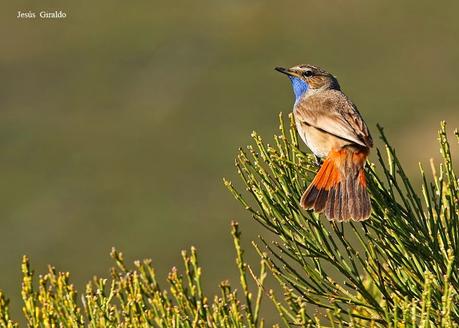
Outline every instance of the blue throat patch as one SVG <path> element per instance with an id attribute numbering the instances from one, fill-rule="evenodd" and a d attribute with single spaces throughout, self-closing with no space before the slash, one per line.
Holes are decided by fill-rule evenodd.
<path id="1" fill-rule="evenodd" d="M 295 102 L 297 102 L 301 97 L 308 89 L 309 87 L 307 83 L 303 80 L 297 77 L 292 76 L 288 76 L 291 81 L 292 86 L 295 97 Z"/>

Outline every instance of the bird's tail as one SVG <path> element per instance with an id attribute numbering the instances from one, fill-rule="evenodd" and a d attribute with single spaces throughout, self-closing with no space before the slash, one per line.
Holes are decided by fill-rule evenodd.
<path id="1" fill-rule="evenodd" d="M 311 209 L 319 213 L 324 212 L 325 216 L 330 220 L 337 221 L 350 221 L 348 220 L 362 221 L 368 219 L 371 211 L 371 205 L 366 186 L 366 181 L 364 169 L 365 162 L 369 152 L 365 150 L 356 150 L 352 148 L 345 148 L 338 151 L 332 151 L 326 158 L 312 182 L 302 196 L 300 202 L 301 206 L 306 209 Z"/>

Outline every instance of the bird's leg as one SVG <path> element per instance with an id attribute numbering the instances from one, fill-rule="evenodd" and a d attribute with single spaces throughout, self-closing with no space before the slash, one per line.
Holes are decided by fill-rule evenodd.
<path id="1" fill-rule="evenodd" d="M 320 157 L 314 154 L 315 162 L 316 166 L 320 167 L 323 161 L 322 160 Z"/>

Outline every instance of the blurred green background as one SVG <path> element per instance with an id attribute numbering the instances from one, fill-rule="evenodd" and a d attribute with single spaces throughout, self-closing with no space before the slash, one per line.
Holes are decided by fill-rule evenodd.
<path id="1" fill-rule="evenodd" d="M 451 129 L 458 126 L 459 25 L 457 1 L 260 1 L 3 1 L 0 5 L 0 268 L 0 286 L 12 299 L 14 312 L 19 311 L 20 261 L 23 254 L 29 255 L 37 272 L 43 272 L 49 262 L 61 270 L 70 270 L 79 290 L 94 274 L 107 276 L 111 261 L 108 254 L 112 245 L 123 251 L 128 260 L 151 257 L 163 279 L 170 267 L 180 262 L 180 250 L 195 244 L 199 250 L 207 287 L 213 292 L 219 281 L 229 277 L 235 282 L 234 254 L 229 233 L 229 219 L 240 219 L 246 244 L 263 230 L 248 219 L 223 186 L 221 177 L 236 178 L 232 160 L 239 146 L 248 143 L 253 129 L 270 138 L 277 128 L 277 112 L 290 112 L 293 100 L 288 80 L 274 71 L 273 66 L 312 63 L 323 67 L 338 76 L 344 90 L 358 106 L 376 138 L 376 123 L 382 123 L 412 177 L 416 174 L 418 160 L 425 162 L 438 153 L 435 139 L 439 121 L 446 118 Z M 64 10 L 68 17 L 62 20 L 16 20 L 18 11 Z"/>

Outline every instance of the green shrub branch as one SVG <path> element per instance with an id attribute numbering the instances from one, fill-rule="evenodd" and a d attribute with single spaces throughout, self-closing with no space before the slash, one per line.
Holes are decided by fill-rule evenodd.
<path id="1" fill-rule="evenodd" d="M 261 237 L 252 243 L 261 258 L 258 273 L 245 261 L 240 241 L 241 235 L 237 222 L 231 225 L 240 286 L 235 289 L 226 280 L 220 284 L 220 294 L 208 297 L 202 287 L 202 272 L 195 247 L 182 255 L 184 269 L 181 274 L 175 267 L 169 272 L 166 285 L 160 286 L 151 260 L 137 261 L 131 266 L 126 264 L 121 253 L 113 249 L 111 255 L 115 263 L 109 278 L 95 278 L 87 284 L 85 292 L 79 295 L 71 282 L 69 273 L 56 271 L 52 266 L 45 275 L 36 276 L 30 267 L 28 258 L 24 257 L 22 265 L 22 293 L 24 321 L 31 327 L 265 327 L 262 297 L 268 297 L 276 310 L 279 327 L 459 327 L 459 321 L 459 223 L 459 184 L 454 168 L 444 122 L 438 134 L 442 161 L 438 166 L 431 160 L 429 174 L 420 164 L 421 192 L 417 193 L 402 167 L 394 148 L 390 146 L 382 128 L 378 127 L 384 147 L 375 151 L 376 163 L 367 164 L 368 187 L 373 207 L 371 219 L 362 223 L 332 223 L 316 214 L 300 209 L 297 201 L 317 170 L 312 156 L 301 151 L 292 118 L 285 122 L 280 115 L 280 132 L 269 145 L 256 133 L 252 133 L 253 143 L 237 153 L 236 165 L 241 181 L 235 184 L 225 179 L 225 185 L 252 217 L 276 237 Z M 0 291 L 0 327 L 19 327 L 9 314 L 9 300 Z M 268 274 L 275 279 L 271 290 L 265 285 Z"/>

